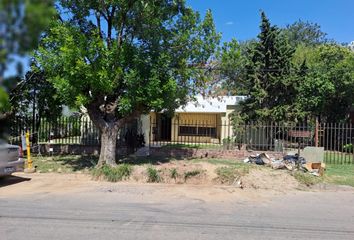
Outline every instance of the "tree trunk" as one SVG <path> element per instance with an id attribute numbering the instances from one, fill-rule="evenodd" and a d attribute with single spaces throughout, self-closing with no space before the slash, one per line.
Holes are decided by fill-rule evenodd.
<path id="1" fill-rule="evenodd" d="M 101 129 L 101 148 L 99 160 L 97 165 L 101 167 L 104 163 L 111 166 L 115 166 L 116 164 L 116 143 L 117 141 L 118 129 L 112 125 Z"/>
<path id="2" fill-rule="evenodd" d="M 120 119 L 115 116 L 114 113 L 115 108 L 109 108 L 110 106 L 114 106 L 115 102 L 111 104 L 103 104 L 105 103 L 98 100 L 92 102 L 86 107 L 91 120 L 100 131 L 101 135 L 101 148 L 99 160 L 97 166 L 101 166 L 105 164 L 112 166 L 116 166 L 116 145 L 118 133 L 118 129 L 122 127 L 125 124 L 135 119 L 141 115 L 141 111 L 138 109 L 133 112 L 128 116 L 120 118 Z M 102 110 L 102 106 L 106 106 L 105 111 Z"/>

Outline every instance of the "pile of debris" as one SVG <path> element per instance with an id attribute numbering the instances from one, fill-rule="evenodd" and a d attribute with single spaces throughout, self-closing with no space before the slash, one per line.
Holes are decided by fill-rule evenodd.
<path id="1" fill-rule="evenodd" d="M 287 169 L 291 171 L 298 170 L 305 171 L 303 172 L 308 172 L 315 176 L 322 176 L 324 172 L 325 168 L 325 164 L 320 162 L 316 163 L 306 163 L 306 161 L 302 156 L 301 158 L 298 154 L 290 155 L 286 155 L 281 159 L 275 159 L 270 157 L 265 153 L 260 153 L 262 154 L 252 155 L 244 160 L 245 163 L 251 163 L 259 165 L 263 165 L 271 167 L 274 169 Z"/>

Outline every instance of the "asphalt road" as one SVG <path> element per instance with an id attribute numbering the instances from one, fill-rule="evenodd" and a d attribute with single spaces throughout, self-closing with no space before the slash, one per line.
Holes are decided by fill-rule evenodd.
<path id="1" fill-rule="evenodd" d="M 33 194 L 18 194 L 6 196 L 5 188 L 15 188 L 15 185 L 0 187 L 0 240 L 6 240 L 21 239 L 32 240 L 68 239 L 72 240 L 105 239 L 186 239 L 337 239 L 354 239 L 354 190 L 342 191 L 310 192 L 300 191 L 267 195 L 248 194 L 248 198 L 243 198 L 241 190 L 233 192 L 233 196 L 240 194 L 240 198 L 227 198 L 229 189 L 224 193 L 220 192 L 221 197 L 216 198 L 210 192 L 199 196 L 192 193 L 200 191 L 200 187 L 190 187 L 181 191 L 182 186 L 145 185 L 145 186 L 121 184 L 104 186 L 94 185 L 90 187 L 81 188 L 77 191 L 69 191 L 58 193 L 54 191 L 37 191 Z"/>

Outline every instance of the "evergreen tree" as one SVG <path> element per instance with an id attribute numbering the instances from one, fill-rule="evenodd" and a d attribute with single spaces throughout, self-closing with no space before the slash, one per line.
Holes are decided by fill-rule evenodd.
<path id="1" fill-rule="evenodd" d="M 258 36 L 258 40 L 250 50 L 250 58 L 245 67 L 246 71 L 245 78 L 249 81 L 250 85 L 248 92 L 248 98 L 243 104 L 242 114 L 247 120 L 266 121 L 279 121 L 293 119 L 296 117 L 296 111 L 293 107 L 293 103 L 295 99 L 296 91 L 295 83 L 297 77 L 292 75 L 292 67 L 291 60 L 294 50 L 289 44 L 287 40 L 281 33 L 280 29 L 274 25 L 273 27 L 263 11 L 260 15 L 262 19 L 260 29 L 262 30 Z"/>

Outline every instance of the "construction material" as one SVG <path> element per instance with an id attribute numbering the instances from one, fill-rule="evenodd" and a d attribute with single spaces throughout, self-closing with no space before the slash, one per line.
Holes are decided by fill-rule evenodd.
<path id="1" fill-rule="evenodd" d="M 297 154 L 289 154 L 285 155 L 282 159 L 274 159 L 265 153 L 263 153 L 256 155 L 252 155 L 244 160 L 245 163 L 251 163 L 259 165 L 265 165 L 270 167 L 274 169 L 286 169 L 290 171 L 300 170 L 301 171 L 308 172 L 315 176 L 323 176 L 325 168 L 325 164 L 321 162 L 311 162 L 307 163 L 307 160 L 303 157 L 301 157 Z"/>

